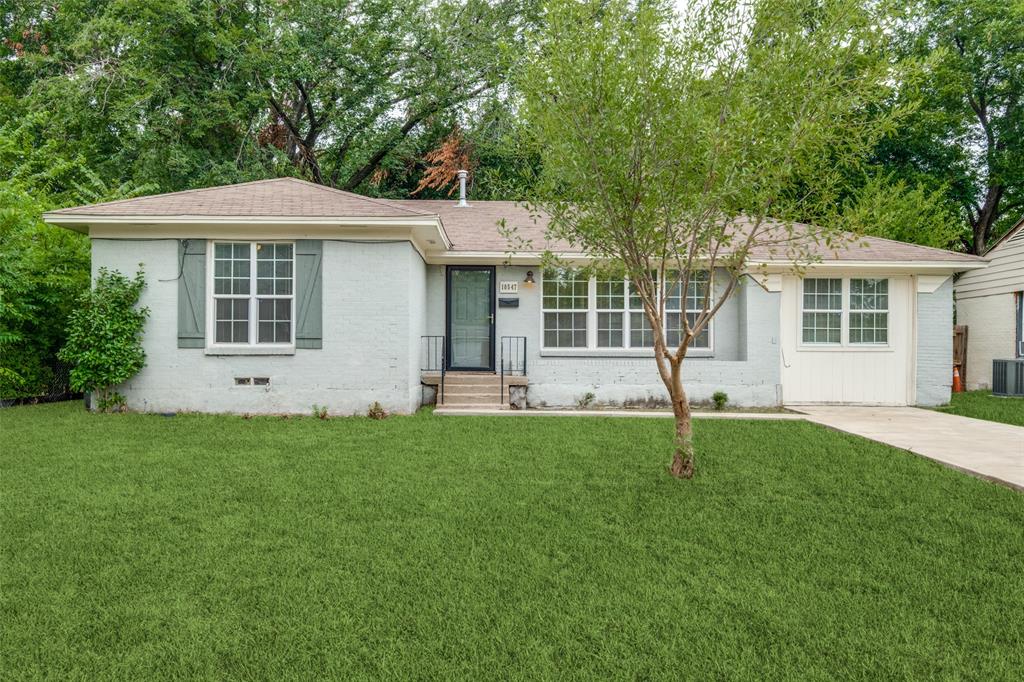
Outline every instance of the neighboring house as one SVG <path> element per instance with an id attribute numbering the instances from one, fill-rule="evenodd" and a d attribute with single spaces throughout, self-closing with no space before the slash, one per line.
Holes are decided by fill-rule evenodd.
<path id="1" fill-rule="evenodd" d="M 48 212 L 45 221 L 89 234 L 94 272 L 103 266 L 131 274 L 143 262 L 148 283 L 141 302 L 152 310 L 145 331 L 146 368 L 120 388 L 132 408 L 157 411 L 185 410 L 250 413 L 308 412 L 315 403 L 335 413 L 364 412 L 374 400 L 393 411 L 410 412 L 432 395 L 442 361 L 446 369 L 445 404 L 506 401 L 509 383 L 533 405 L 568 406 L 590 392 L 599 403 L 638 405 L 663 404 L 666 394 L 652 359 L 652 338 L 639 306 L 629 297 L 628 282 L 545 276 L 539 266 L 546 247 L 577 263 L 585 258 L 566 244 L 545 242 L 545 220 L 515 203 L 372 199 L 294 179 L 279 179 L 112 202 Z M 688 354 L 684 380 L 692 400 L 708 400 L 716 390 L 726 391 L 732 404 L 751 406 L 809 403 L 932 405 L 948 402 L 951 380 L 952 274 L 984 266 L 978 257 L 866 237 L 834 251 L 818 247 L 820 259 L 797 278 L 792 263 L 765 252 L 754 254 L 753 269 Z M 671 328 L 694 308 L 704 285 L 721 292 L 723 278 L 705 274 L 693 282 L 691 294 L 667 297 L 667 327 Z M 526 245 L 513 253 L 498 221 L 516 229 Z"/>
<path id="2" fill-rule="evenodd" d="M 987 251 L 985 257 L 990 260 L 988 267 L 963 274 L 954 284 L 957 324 L 968 326 L 967 343 L 967 389 L 990 389 L 992 385 L 993 360 L 1024 357 L 1024 336 L 1022 332 L 1022 313 L 1024 309 L 1024 220 L 1021 220 Z"/>

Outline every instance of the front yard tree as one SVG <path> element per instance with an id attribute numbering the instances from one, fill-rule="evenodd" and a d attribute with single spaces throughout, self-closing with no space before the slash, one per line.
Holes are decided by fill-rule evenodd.
<path id="1" fill-rule="evenodd" d="M 756 260 L 771 253 L 798 268 L 812 259 L 813 242 L 829 244 L 840 236 L 830 215 L 841 178 L 837 168 L 855 167 L 901 112 L 891 109 L 880 117 L 877 106 L 900 79 L 882 55 L 886 25 L 860 3 L 845 0 L 704 0 L 678 18 L 663 0 L 551 0 L 546 8 L 537 54 L 523 76 L 523 91 L 531 141 L 543 161 L 534 201 L 552 217 L 549 237 L 573 243 L 597 265 L 624 272 L 653 332 L 655 361 L 675 414 L 675 445 L 670 471 L 675 477 L 691 478 L 694 468 L 691 415 L 683 380 L 683 367 L 691 341 L 703 331 Z M 700 313 L 665 318 L 665 293 L 683 289 L 702 302 Z M 807 240 L 797 219 L 825 226 Z M 714 285 L 704 285 L 705 273 L 714 273 Z"/>

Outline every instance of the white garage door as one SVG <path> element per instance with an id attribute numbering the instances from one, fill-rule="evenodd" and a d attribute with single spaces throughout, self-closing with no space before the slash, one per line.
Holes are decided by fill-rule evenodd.
<path id="1" fill-rule="evenodd" d="M 782 277 L 781 347 L 783 401 L 787 404 L 815 404 L 820 403 L 888 405 L 907 405 L 912 399 L 913 373 L 911 349 L 914 308 L 911 277 L 874 275 L 854 277 L 844 274 L 819 274 L 815 272 L 803 279 L 793 276 Z"/>

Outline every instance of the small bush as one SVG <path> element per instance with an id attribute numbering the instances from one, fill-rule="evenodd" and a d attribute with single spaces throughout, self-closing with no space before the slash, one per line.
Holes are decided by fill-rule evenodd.
<path id="1" fill-rule="evenodd" d="M 323 406 L 316 404 L 312 405 L 313 416 L 321 420 L 325 420 L 328 419 L 328 410 L 327 406 Z"/>
<path id="2" fill-rule="evenodd" d="M 125 397 L 121 394 L 115 391 L 97 399 L 97 409 L 101 412 L 116 412 L 118 413 L 127 411 L 127 402 Z"/>
<path id="3" fill-rule="evenodd" d="M 382 420 L 388 417 L 388 413 L 378 401 L 374 401 L 367 412 L 367 416 L 372 419 L 378 420 Z"/>
<path id="4" fill-rule="evenodd" d="M 132 378 L 146 363 L 141 337 L 149 309 L 137 306 L 146 282 L 141 268 L 132 280 L 120 273 L 101 268 L 93 288 L 82 294 L 78 301 L 78 308 L 70 314 L 67 343 L 59 352 L 59 358 L 73 365 L 70 375 L 70 385 L 74 391 L 97 392 L 97 404 L 102 410 L 104 405 L 117 407 L 124 404 L 123 396 L 118 403 L 109 393 L 112 388 Z"/>
<path id="5" fill-rule="evenodd" d="M 596 398 L 594 393 L 589 391 L 577 399 L 577 409 L 585 409 L 592 405 Z"/>
<path id="6" fill-rule="evenodd" d="M 712 395 L 712 400 L 714 405 L 714 409 L 720 411 L 725 407 L 728 401 L 728 396 L 726 392 L 721 391 L 717 391 Z"/>

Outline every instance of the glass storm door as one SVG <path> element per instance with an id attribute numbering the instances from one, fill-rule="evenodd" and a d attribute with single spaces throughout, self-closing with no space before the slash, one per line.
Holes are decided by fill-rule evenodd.
<path id="1" fill-rule="evenodd" d="M 448 310 L 449 368 L 455 370 L 481 370 L 494 371 L 494 267 L 449 266 L 447 270 L 448 282 Z"/>

